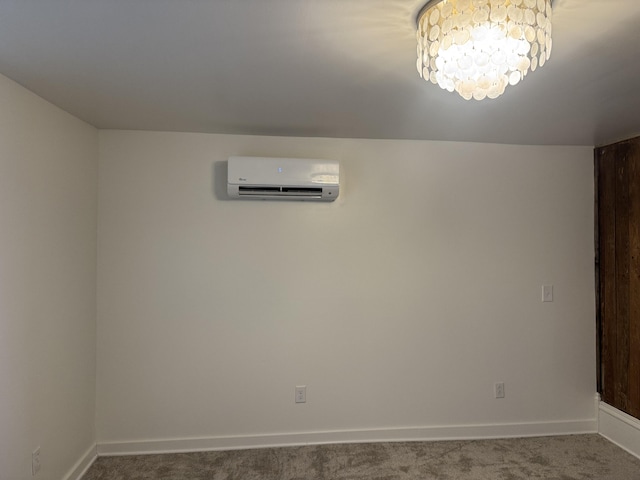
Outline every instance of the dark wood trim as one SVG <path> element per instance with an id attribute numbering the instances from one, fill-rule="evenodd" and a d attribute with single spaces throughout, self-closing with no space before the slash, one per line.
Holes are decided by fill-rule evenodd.
<path id="1" fill-rule="evenodd" d="M 625 412 L 629 411 L 629 355 L 630 343 L 629 339 L 630 323 L 629 260 L 630 245 L 629 236 L 629 182 L 628 159 L 625 146 L 623 143 L 618 150 L 615 161 L 615 179 L 616 183 L 615 204 L 615 253 L 616 275 L 616 345 L 614 399 L 619 408 Z"/>
<path id="2" fill-rule="evenodd" d="M 594 149 L 595 193 L 596 257 L 595 261 L 598 351 L 598 388 L 604 402 L 640 419 L 640 138 L 627 141 Z"/>
<path id="3" fill-rule="evenodd" d="M 598 149 L 594 149 L 594 156 L 594 224 L 596 228 L 594 230 L 594 245 L 595 291 L 596 317 L 596 353 L 597 369 L 596 373 L 597 381 L 597 391 L 602 397 L 603 389 L 603 383 L 601 363 L 602 363 L 601 341 L 602 333 L 602 322 L 600 304 L 600 243 L 599 234 L 600 230 L 599 225 L 599 201 L 600 197 L 599 188 L 599 174 L 600 164 L 599 157 L 600 157 Z"/>
<path id="4" fill-rule="evenodd" d="M 599 160 L 599 226 L 599 247 L 600 279 L 599 308 L 602 325 L 600 344 L 601 348 L 602 394 L 604 401 L 611 404 L 615 402 L 614 395 L 615 368 L 613 362 L 616 357 L 616 295 L 615 224 L 616 216 L 610 212 L 615 212 L 615 190 L 616 184 L 612 166 L 613 162 L 613 154 L 602 148 Z"/>
<path id="5" fill-rule="evenodd" d="M 628 406 L 628 413 L 640 419 L 640 142 L 636 142 L 630 145 L 627 154 L 628 174 L 630 179 L 629 186 L 629 244 L 630 248 L 629 253 L 629 363 L 628 369 L 629 375 Z"/>

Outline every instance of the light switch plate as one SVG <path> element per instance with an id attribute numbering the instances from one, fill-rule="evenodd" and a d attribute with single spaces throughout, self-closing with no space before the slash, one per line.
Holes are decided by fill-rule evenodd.
<path id="1" fill-rule="evenodd" d="M 543 285 L 542 288 L 542 302 L 553 302 L 553 285 Z"/>

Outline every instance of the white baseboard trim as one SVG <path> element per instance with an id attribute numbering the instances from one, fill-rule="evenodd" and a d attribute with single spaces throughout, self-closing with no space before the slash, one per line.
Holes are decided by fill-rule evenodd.
<path id="1" fill-rule="evenodd" d="M 599 411 L 599 433 L 613 443 L 617 445 L 633 455 L 640 458 L 640 420 L 633 417 L 603 402 L 600 402 Z"/>
<path id="2" fill-rule="evenodd" d="M 97 458 L 97 445 L 93 444 L 87 451 L 76 463 L 63 478 L 63 480 L 80 480 Z"/>
<path id="3" fill-rule="evenodd" d="M 597 418 L 592 419 L 558 422 L 545 422 L 505 424 L 446 426 L 358 430 L 324 431 L 301 433 L 192 438 L 111 442 L 98 442 L 97 451 L 100 456 L 170 453 L 204 451 L 227 450 L 337 443 L 361 443 L 403 441 L 434 441 L 546 436 L 595 433 L 599 432 Z"/>

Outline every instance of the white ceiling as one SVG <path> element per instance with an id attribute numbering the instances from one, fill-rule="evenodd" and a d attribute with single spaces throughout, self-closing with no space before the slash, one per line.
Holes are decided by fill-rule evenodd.
<path id="1" fill-rule="evenodd" d="M 282 135 L 445 140 L 529 144 L 601 145 L 640 134 L 640 0 L 554 0 L 554 50 L 549 62 L 496 100 L 466 101 L 418 78 L 415 68 L 415 15 L 424 2 L 420 0 L 0 0 L 0 72 L 60 107 L 99 128 Z"/>

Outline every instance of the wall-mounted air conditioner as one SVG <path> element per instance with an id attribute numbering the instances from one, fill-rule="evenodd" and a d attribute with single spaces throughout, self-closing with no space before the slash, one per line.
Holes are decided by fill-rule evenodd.
<path id="1" fill-rule="evenodd" d="M 326 160 L 286 158 L 250 157 L 231 156 L 228 160 L 228 175 L 227 190 L 230 198 L 255 199 L 303 200 L 332 201 L 339 196 L 339 165 L 338 161 Z"/>

